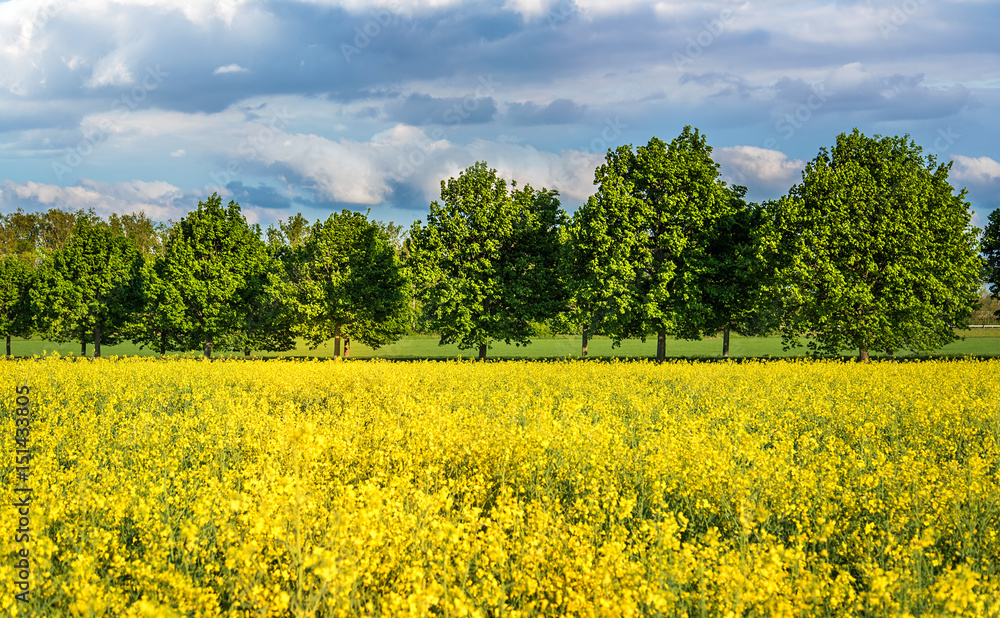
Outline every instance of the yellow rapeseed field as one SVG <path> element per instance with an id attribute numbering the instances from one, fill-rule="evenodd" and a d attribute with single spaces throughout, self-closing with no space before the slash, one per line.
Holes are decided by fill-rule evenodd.
<path id="1" fill-rule="evenodd" d="M 961 361 L 848 363 L 817 361 L 691 363 L 511 362 L 360 362 L 115 359 L 78 361 L 50 358 L 0 362 L 3 580 L 0 616 L 811 616 L 1000 615 L 1000 413 L 1000 361 Z M 31 387 L 30 543 L 16 543 L 18 480 L 15 471 L 15 389 Z M 31 555 L 30 594 L 26 603 L 14 598 L 18 552 L 26 547 Z"/>

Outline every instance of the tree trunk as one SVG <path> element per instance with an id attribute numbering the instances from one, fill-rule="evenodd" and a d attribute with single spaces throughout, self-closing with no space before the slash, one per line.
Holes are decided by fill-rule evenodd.
<path id="1" fill-rule="evenodd" d="M 86 358 L 87 352 L 87 343 L 84 339 L 81 343 L 81 355 Z"/>
<path id="2" fill-rule="evenodd" d="M 487 352 L 487 345 L 484 344 L 479 346 L 479 351 L 478 360 L 483 361 L 485 361 Z"/>
<path id="3" fill-rule="evenodd" d="M 11 356 L 11 335 L 8 333 L 6 336 L 6 356 L 9 357 Z"/>
<path id="4" fill-rule="evenodd" d="M 244 356 L 246 357 L 250 356 L 250 349 L 248 348 L 244 348 Z"/>
<path id="5" fill-rule="evenodd" d="M 656 363 L 662 363 L 665 361 L 666 341 L 666 335 L 665 330 L 660 330 L 657 334 L 657 352 Z"/>
<path id="6" fill-rule="evenodd" d="M 584 325 L 582 335 L 582 346 L 581 357 L 588 357 L 588 343 L 589 329 L 589 325 Z"/>
<path id="7" fill-rule="evenodd" d="M 334 342 L 334 357 L 341 357 L 341 327 L 339 323 L 335 325 Z"/>
<path id="8" fill-rule="evenodd" d="M 725 359 L 729 357 L 730 341 L 730 335 L 731 325 L 727 324 L 724 329 L 723 334 L 723 351 L 722 355 Z"/>
<path id="9" fill-rule="evenodd" d="M 101 330 L 99 324 L 94 326 L 94 358 L 101 358 Z"/>
<path id="10" fill-rule="evenodd" d="M 160 355 L 165 357 L 166 349 L 166 344 L 167 336 L 165 331 L 160 333 Z"/>
<path id="11" fill-rule="evenodd" d="M 206 339 L 204 347 L 204 358 L 209 359 L 211 358 L 212 349 L 213 341 L 213 336 L 209 335 Z"/>
<path id="12" fill-rule="evenodd" d="M 890 357 L 893 357 L 894 355 L 894 350 L 891 350 L 891 349 L 887 351 L 887 355 Z"/>
<path id="13" fill-rule="evenodd" d="M 344 337 L 344 358 L 350 358 L 350 335 Z"/>
<path id="14" fill-rule="evenodd" d="M 858 362 L 865 362 L 869 361 L 869 352 L 867 349 L 859 348 Z"/>

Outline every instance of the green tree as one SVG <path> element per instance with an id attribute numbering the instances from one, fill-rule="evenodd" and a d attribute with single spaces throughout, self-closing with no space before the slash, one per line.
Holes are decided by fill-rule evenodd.
<path id="1" fill-rule="evenodd" d="M 66 246 L 76 230 L 78 223 L 84 221 L 92 225 L 99 225 L 102 220 L 91 210 L 68 211 L 54 208 L 44 213 L 36 213 L 38 245 L 39 250 L 44 254 L 50 254 L 60 250 Z"/>
<path id="2" fill-rule="evenodd" d="M 24 256 L 37 265 L 43 256 L 54 253 L 67 245 L 79 221 L 84 220 L 95 225 L 102 223 L 99 217 L 91 210 L 68 211 L 54 208 L 42 213 L 26 213 L 19 207 L 15 212 L 5 215 L 0 215 L 0 255 L 14 254 Z"/>
<path id="3" fill-rule="evenodd" d="M 213 194 L 179 222 L 165 244 L 162 265 L 147 271 L 147 297 L 151 297 L 160 313 L 157 320 L 163 333 L 174 337 L 175 341 L 187 349 L 196 349 L 201 344 L 205 357 L 209 359 L 216 341 L 223 348 L 244 345 L 245 341 L 239 334 L 248 322 L 254 296 L 263 287 L 271 261 L 258 229 L 247 224 L 239 205 L 233 201 L 223 208 L 219 194 Z"/>
<path id="4" fill-rule="evenodd" d="M 765 209 L 757 204 L 747 204 L 743 199 L 745 187 L 732 186 L 732 205 L 715 222 L 710 232 L 708 242 L 708 258 L 702 290 L 705 303 L 712 307 L 715 325 L 710 329 L 723 333 L 723 357 L 728 357 L 731 331 L 746 336 L 761 336 L 776 330 L 780 319 L 780 312 L 770 291 L 770 265 L 764 260 L 763 249 L 765 240 L 763 236 L 767 231 Z"/>
<path id="5" fill-rule="evenodd" d="M 626 338 L 657 334 L 657 361 L 664 361 L 668 334 L 687 339 L 700 339 L 704 334 L 718 332 L 717 306 L 704 292 L 717 266 L 709 248 L 717 222 L 733 210 L 743 194 L 721 181 L 718 166 L 711 158 L 711 148 L 698 130 L 687 126 L 669 145 L 655 137 L 634 152 L 629 144 L 608 152 L 605 163 L 594 172 L 598 190 L 581 209 L 571 240 L 577 256 L 575 292 L 579 303 L 593 316 L 599 316 L 602 329 L 617 343 Z"/>
<path id="6" fill-rule="evenodd" d="M 121 340 L 130 313 L 138 310 L 137 283 L 141 264 L 139 252 L 131 240 L 115 234 L 107 225 L 87 217 L 79 217 L 70 236 L 63 247 L 46 257 L 38 271 L 32 291 L 32 309 L 37 328 L 49 338 L 58 341 L 78 340 L 85 356 L 87 339 L 93 337 L 95 358 L 100 357 L 102 343 L 112 344 Z"/>
<path id="7" fill-rule="evenodd" d="M 282 247 L 286 249 L 296 249 L 307 241 L 312 228 L 309 222 L 300 212 L 286 220 L 279 220 L 276 226 L 270 225 L 266 232 L 266 239 L 269 245 L 274 248 L 273 253 L 277 253 Z"/>
<path id="8" fill-rule="evenodd" d="M 13 255 L 22 256 L 29 261 L 35 264 L 41 256 L 40 249 L 40 216 L 35 213 L 26 213 L 19 207 L 17 211 L 7 214 L 0 214 L 0 255 Z"/>
<path id="9" fill-rule="evenodd" d="M 6 335 L 6 356 L 11 356 L 11 336 L 28 337 L 31 333 L 31 321 L 30 290 L 32 282 L 32 268 L 29 262 L 17 256 L 11 255 L 0 256 L 0 332 Z"/>
<path id="10" fill-rule="evenodd" d="M 179 298 L 164 293 L 166 289 L 165 275 L 166 261 L 164 255 L 143 255 L 140 283 L 140 292 L 142 299 L 141 310 L 133 314 L 128 327 L 128 338 L 141 347 L 148 347 L 155 350 L 162 356 L 169 351 L 187 351 L 198 347 L 199 342 L 189 343 L 185 341 L 185 334 L 170 317 L 178 311 L 182 311 Z M 170 305 L 177 302 L 176 308 Z M 165 250 L 166 239 L 163 246 Z"/>
<path id="11" fill-rule="evenodd" d="M 288 295 L 297 303 L 294 329 L 315 347 L 330 339 L 334 339 L 334 356 L 340 356 L 342 338 L 346 343 L 352 338 L 376 348 L 398 340 L 405 331 L 409 315 L 410 283 L 388 235 L 378 222 L 369 221 L 366 214 L 343 210 L 314 225 L 305 242 L 285 264 L 288 269 L 288 279 L 295 293 Z M 349 353 L 349 342 L 345 344 L 345 355 Z"/>
<path id="12" fill-rule="evenodd" d="M 559 326 L 563 330 L 581 333 L 581 357 L 589 356 L 589 339 L 600 332 L 601 319 L 610 306 L 601 275 L 604 270 L 603 258 L 614 249 L 612 239 L 606 235 L 606 227 L 596 219 L 601 218 L 598 209 L 592 206 L 579 208 L 562 232 L 560 259 L 557 264 L 560 276 L 567 288 L 568 302 L 558 317 Z"/>
<path id="13" fill-rule="evenodd" d="M 805 337 L 811 350 L 832 354 L 849 347 L 859 350 L 858 360 L 867 360 L 872 349 L 891 352 L 904 348 L 921 351 L 934 350 L 956 339 L 955 328 L 965 326 L 977 302 L 981 264 L 977 231 L 972 227 L 965 189 L 958 193 L 947 180 L 952 163 L 938 164 L 933 154 L 928 156 L 908 137 L 867 137 L 857 130 L 837 137 L 833 150 L 821 149 L 817 157 L 807 165 L 800 183 L 775 205 L 772 257 L 780 261 L 776 282 L 785 304 L 782 327 L 786 345 L 795 346 L 800 335 Z"/>
<path id="14" fill-rule="evenodd" d="M 985 258 L 985 280 L 988 285 L 992 298 L 1000 300 L 1000 209 L 996 209 L 990 213 L 987 224 L 983 232 L 981 246 L 981 251 Z M 1000 319 L 1000 309 L 993 314 Z"/>
<path id="15" fill-rule="evenodd" d="M 390 220 L 388 223 L 376 222 L 385 233 L 389 240 L 391 245 L 396 249 L 398 255 L 406 255 L 406 240 L 409 231 L 401 225 L 397 224 Z"/>
<path id="16" fill-rule="evenodd" d="M 155 278 L 156 268 L 162 269 L 164 245 L 175 226 L 149 220 L 144 212 L 120 215 L 113 213 L 109 216 L 108 225 L 115 232 L 133 240 L 142 255 L 142 262 L 138 293 L 142 300 L 141 308 L 132 314 L 128 324 L 124 327 L 126 338 L 142 347 L 151 347 L 163 355 L 168 351 L 175 351 L 188 349 L 177 341 L 178 333 L 172 333 L 168 325 L 164 324 L 162 312 L 159 311 L 157 299 L 151 292 L 150 281 Z"/>
<path id="17" fill-rule="evenodd" d="M 565 218 L 555 191 L 533 189 L 528 185 L 508 192 L 506 182 L 483 162 L 478 162 L 441 185 L 441 204 L 432 201 L 427 225 L 417 221 L 412 228 L 408 242 L 411 267 L 419 284 L 425 311 L 431 317 L 429 326 L 440 333 L 441 344 L 457 343 L 460 349 L 478 348 L 479 358 L 484 360 L 491 342 L 499 340 L 520 345 L 529 344 L 533 321 L 542 321 L 557 314 L 565 301 L 564 287 L 556 271 L 560 230 Z"/>
<path id="18" fill-rule="evenodd" d="M 250 279 L 250 285 L 240 294 L 243 301 L 243 314 L 240 326 L 226 337 L 226 349 L 241 351 L 248 357 L 251 350 L 286 351 L 296 349 L 294 316 L 290 309 L 294 303 L 288 302 L 285 281 L 282 277 L 281 263 L 274 253 L 267 253 L 263 275 Z"/>
<path id="19" fill-rule="evenodd" d="M 121 214 L 113 213 L 108 218 L 108 227 L 117 235 L 129 238 L 143 255 L 158 254 L 162 253 L 162 246 L 168 229 L 165 224 L 150 220 L 144 212 Z"/>

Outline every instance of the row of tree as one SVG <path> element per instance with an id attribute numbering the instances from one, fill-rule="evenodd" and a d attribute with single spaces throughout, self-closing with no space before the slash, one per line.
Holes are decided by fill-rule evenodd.
<path id="1" fill-rule="evenodd" d="M 688 127 L 668 144 L 654 137 L 646 146 L 613 149 L 595 172 L 596 193 L 570 217 L 561 207 L 556 191 L 508 184 L 482 161 L 441 184 L 441 200 L 432 202 L 426 223 L 418 220 L 408 232 L 347 210 L 311 225 L 299 214 L 265 231 L 247 223 L 235 201 L 226 206 L 214 194 L 176 224 L 162 226 L 140 215 L 112 216 L 106 223 L 89 213 L 14 213 L 0 219 L 0 333 L 20 335 L 79 341 L 83 347 L 128 339 L 165 352 L 177 350 L 288 350 L 302 337 L 314 346 L 334 338 L 336 355 L 348 354 L 351 338 L 376 348 L 396 340 L 417 324 L 440 334 L 441 342 L 478 350 L 481 359 L 494 341 L 527 345 L 541 322 L 556 331 L 581 333 L 584 356 L 589 336 L 600 333 L 615 340 L 656 335 L 658 361 L 665 358 L 667 337 L 695 339 L 723 332 L 723 351 L 727 356 L 730 331 L 751 335 L 780 331 L 788 347 L 804 342 L 818 354 L 854 348 L 864 360 L 870 351 L 933 350 L 955 339 L 955 328 L 967 325 L 985 280 L 1000 295 L 1000 214 L 993 212 L 983 237 L 971 225 L 968 202 L 948 183 L 949 164 L 940 164 L 906 137 L 867 137 L 856 131 L 838 136 L 834 148 L 821 150 L 786 196 L 760 205 L 745 201 L 746 188 L 725 184 L 704 136 Z"/>
<path id="2" fill-rule="evenodd" d="M 1000 218 L 995 212 L 980 246 L 979 231 L 972 227 L 968 202 L 948 182 L 950 164 L 939 164 L 907 137 L 867 137 L 857 131 L 839 136 L 833 149 L 822 149 L 785 197 L 762 205 L 745 201 L 746 188 L 725 184 L 704 137 L 688 126 L 670 145 L 654 137 L 646 146 L 612 149 L 595 174 L 596 193 L 567 221 L 551 191 L 515 190 L 508 195 L 503 180 L 481 163 L 442 185 L 442 204 L 432 203 L 427 225 L 415 224 L 409 243 L 415 280 L 443 340 L 480 348 L 480 358 L 493 339 L 526 344 L 530 321 L 554 317 L 582 335 L 585 356 L 588 334 L 600 332 L 616 340 L 657 335 L 657 360 L 664 360 L 667 336 L 691 339 L 723 332 L 723 355 L 728 355 L 729 333 L 762 334 L 779 330 L 789 348 L 806 343 L 813 352 L 834 353 L 853 347 L 864 361 L 872 351 L 933 350 L 954 340 L 979 303 L 984 276 L 997 294 Z M 987 271 L 979 249 L 987 253 Z"/>
<path id="3" fill-rule="evenodd" d="M 0 261 L 0 330 L 7 334 L 7 355 L 10 351 L 10 336 L 39 336 L 58 341 L 79 341 L 85 355 L 87 343 L 93 341 L 95 358 L 101 356 L 101 345 L 130 340 L 161 352 L 201 349 L 208 358 L 214 350 L 293 350 L 297 336 L 317 345 L 333 337 L 353 335 L 376 347 L 399 338 L 405 331 L 411 308 L 409 283 L 390 234 L 399 234 L 399 228 L 369 221 L 366 215 L 345 210 L 311 226 L 299 215 L 262 234 L 259 226 L 250 226 L 235 201 L 225 206 L 215 193 L 175 225 L 116 226 L 85 212 L 73 213 L 72 233 L 57 247 L 20 241 L 23 236 L 41 238 L 46 227 L 6 218 L 7 253 Z M 129 219 L 149 222 L 141 214 Z"/>

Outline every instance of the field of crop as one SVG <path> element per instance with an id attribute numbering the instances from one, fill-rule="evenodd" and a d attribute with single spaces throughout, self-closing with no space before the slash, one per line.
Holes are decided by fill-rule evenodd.
<path id="1" fill-rule="evenodd" d="M 53 358 L 0 362 L 3 592 L 0 614 L 7 616 L 469 616 L 595 615 L 626 616 L 1000 615 L 1000 379 L 1000 361 L 873 362 L 799 361 L 701 363 L 593 362 L 264 362 L 133 359 L 79 361 Z M 15 474 L 15 389 L 29 387 L 31 459 L 26 481 Z M 31 487 L 30 542 L 15 541 L 21 486 Z M 28 602 L 15 601 L 18 551 L 31 553 Z"/>

